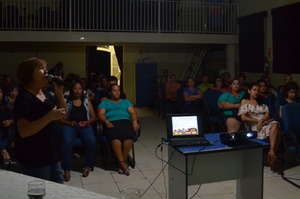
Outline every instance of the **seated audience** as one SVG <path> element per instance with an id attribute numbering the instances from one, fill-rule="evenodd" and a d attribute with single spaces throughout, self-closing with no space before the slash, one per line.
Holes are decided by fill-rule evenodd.
<path id="1" fill-rule="evenodd" d="M 267 88 L 267 92 L 272 93 L 277 99 L 278 95 L 278 94 L 275 88 L 272 84 L 271 79 L 268 75 L 263 75 L 260 79 L 264 80 L 266 82 Z"/>
<path id="2" fill-rule="evenodd" d="M 118 84 L 118 80 L 117 77 L 113 76 L 109 76 L 107 79 L 107 84 L 106 88 L 102 89 L 98 89 L 96 90 L 95 99 L 95 104 L 96 106 L 102 101 L 109 98 L 110 97 L 109 94 L 109 88 L 111 85 Z M 121 97 L 122 99 L 126 99 L 126 94 L 123 92 L 121 92 Z"/>
<path id="3" fill-rule="evenodd" d="M 272 93 L 267 90 L 267 85 L 265 81 L 261 79 L 258 82 L 259 88 L 258 92 L 260 97 L 264 100 L 264 105 L 265 103 L 268 106 L 270 115 L 272 118 L 279 118 L 276 115 L 276 111 L 275 104 L 276 98 Z"/>
<path id="4" fill-rule="evenodd" d="M 168 81 L 167 76 L 163 76 L 159 79 L 157 87 L 157 95 L 159 103 L 159 108 L 160 114 L 159 114 L 161 118 L 164 118 L 165 114 L 166 102 L 165 103 L 166 99 L 165 100 L 166 92 L 166 84 Z"/>
<path id="5" fill-rule="evenodd" d="M 187 85 L 188 87 L 183 90 L 183 95 L 185 104 L 183 105 L 185 106 L 184 108 L 185 112 L 194 113 L 198 113 L 201 111 L 202 105 L 202 91 L 197 87 L 195 87 L 195 80 L 192 78 L 188 78 Z"/>
<path id="6" fill-rule="evenodd" d="M 82 176 L 86 178 L 89 174 L 89 171 L 93 170 L 94 164 L 94 156 L 96 144 L 96 140 L 92 126 L 92 123 L 95 122 L 96 118 L 93 106 L 89 100 L 84 94 L 83 85 L 81 81 L 78 81 L 73 83 L 70 89 L 70 95 L 67 101 L 67 115 L 66 119 L 62 119 L 61 122 L 63 125 L 63 158 L 62 165 L 64 172 L 64 181 L 69 181 L 71 176 L 70 175 L 71 166 L 72 148 L 77 136 L 82 139 L 86 149 L 86 156 L 85 165 L 82 171 Z"/>
<path id="7" fill-rule="evenodd" d="M 111 85 L 109 92 L 110 98 L 102 101 L 98 107 L 98 117 L 100 121 L 104 123 L 106 128 L 104 132 L 106 136 L 110 139 L 112 148 L 115 155 L 119 163 L 120 169 L 118 169 L 118 173 L 127 175 L 130 175 L 130 171 L 128 167 L 127 160 L 128 155 L 132 147 L 134 140 L 135 133 L 138 131 L 139 127 L 137 114 L 131 102 L 125 99 L 121 99 L 121 94 L 119 85 Z"/>
<path id="8" fill-rule="evenodd" d="M 166 108 L 168 113 L 175 113 L 179 112 L 180 108 L 178 97 L 178 92 L 181 87 L 181 85 L 177 82 L 175 73 L 170 76 L 170 82 L 169 80 L 166 84 L 166 97 L 165 95 L 166 103 Z"/>
<path id="9" fill-rule="evenodd" d="M 218 104 L 219 108 L 222 110 L 224 117 L 225 115 L 226 121 L 227 131 L 230 133 L 239 131 L 241 126 L 241 122 L 239 116 L 237 115 L 240 104 L 241 101 L 244 96 L 244 91 L 240 90 L 239 80 L 238 79 L 234 79 L 231 83 L 229 89 L 229 91 L 225 92 L 219 97 Z"/>
<path id="10" fill-rule="evenodd" d="M 7 163 L 11 162 L 11 158 L 9 153 L 8 150 L 9 149 L 13 147 L 13 141 L 9 131 L 9 127 L 12 127 L 13 123 L 12 112 L 12 110 L 7 107 L 6 101 L 4 97 L 3 89 L 1 87 L 0 90 L 0 150 L 4 164 L 9 164 Z"/>
<path id="11" fill-rule="evenodd" d="M 15 131 L 15 155 L 23 174 L 59 183 L 63 183 L 62 171 L 60 163 L 61 159 L 62 129 L 59 120 L 66 116 L 65 108 L 66 106 L 63 94 L 63 86 L 53 83 L 55 96 L 52 96 L 45 88 L 48 84 L 47 77 L 48 73 L 46 63 L 46 61 L 36 58 L 31 58 L 22 62 L 18 67 L 17 74 L 21 87 L 19 94 L 16 99 L 14 104 L 13 115 L 16 126 Z"/>
<path id="12" fill-rule="evenodd" d="M 279 94 L 283 94 L 284 92 L 284 87 L 287 83 L 292 82 L 293 82 L 293 79 L 291 74 L 286 74 L 283 79 L 283 85 L 280 85 L 277 89 L 277 93 Z"/>
<path id="13" fill-rule="evenodd" d="M 248 83 L 246 81 L 246 74 L 241 72 L 242 73 L 239 73 L 238 77 L 240 84 L 241 91 L 242 90 L 246 92 L 248 89 L 248 84 L 247 86 Z"/>
<path id="14" fill-rule="evenodd" d="M 297 93 L 299 88 L 297 84 L 294 82 L 290 82 L 286 84 L 285 83 L 283 90 L 283 96 L 280 100 L 279 105 L 280 103 L 279 114 L 279 118 L 282 119 L 282 108 L 285 104 L 292 103 L 296 103 L 298 101 L 297 97 Z"/>
<path id="15" fill-rule="evenodd" d="M 227 72 L 225 72 L 221 74 L 220 73 L 220 77 L 222 80 L 222 88 L 230 89 L 229 88 L 230 86 L 232 81 L 231 79 L 231 75 L 230 73 L 226 71 Z"/>
<path id="16" fill-rule="evenodd" d="M 57 63 L 54 67 L 50 69 L 48 73 L 58 78 L 59 78 L 63 79 L 64 77 L 64 73 L 63 66 L 64 66 L 62 62 L 57 62 Z"/>
<path id="17" fill-rule="evenodd" d="M 223 93 L 227 91 L 228 89 L 227 88 L 223 88 L 222 83 L 222 79 L 219 77 L 218 76 L 215 80 L 214 85 L 211 89 L 212 90 L 218 90 L 222 92 Z"/>
<path id="18" fill-rule="evenodd" d="M 276 154 L 280 143 L 280 126 L 278 122 L 270 118 L 269 110 L 267 105 L 263 104 L 263 100 L 260 96 L 258 92 L 259 86 L 256 82 L 249 85 L 248 93 L 247 91 L 244 98 L 241 102 L 241 105 L 239 109 L 238 115 L 240 115 L 243 122 L 247 122 L 251 127 L 251 130 L 258 132 L 257 139 L 270 139 L 270 149 L 268 153 L 268 162 L 270 167 L 273 172 L 279 172 L 279 167 Z"/>
<path id="19" fill-rule="evenodd" d="M 19 93 L 19 86 L 17 82 L 11 82 L 8 86 L 6 92 L 6 94 L 5 99 L 6 97 L 7 106 L 12 109 L 13 109 L 15 100 Z"/>
<path id="20" fill-rule="evenodd" d="M 203 93 L 207 90 L 213 87 L 213 84 L 209 83 L 209 79 L 208 75 L 204 74 L 201 79 L 201 83 L 198 87 L 201 91 Z"/>

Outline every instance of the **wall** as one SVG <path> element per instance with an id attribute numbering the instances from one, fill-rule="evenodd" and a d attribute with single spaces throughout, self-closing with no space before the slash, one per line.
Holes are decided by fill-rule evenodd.
<path id="1" fill-rule="evenodd" d="M 299 2 L 299 0 L 241 0 L 239 1 L 240 5 L 240 16 L 244 16 L 263 11 L 268 11 L 267 23 L 266 30 L 266 55 L 270 54 L 269 55 L 269 59 L 271 70 L 272 71 L 273 58 L 272 55 L 272 20 L 271 9 Z M 271 73 L 270 75 L 273 83 L 276 87 L 283 84 L 283 78 L 284 74 L 279 74 Z M 262 74 L 253 74 L 247 73 L 247 77 L 249 81 L 253 81 L 259 78 Z M 293 78 L 300 86 L 300 74 L 293 74 Z"/>
<path id="2" fill-rule="evenodd" d="M 159 45 L 153 46 L 147 45 L 143 45 L 135 46 L 129 45 L 124 47 L 124 59 L 123 72 L 124 82 L 123 87 L 124 85 L 124 90 L 129 100 L 135 102 L 135 67 L 136 63 L 157 63 L 158 69 L 158 75 L 162 74 L 163 69 L 168 69 L 169 75 L 174 73 L 178 76 L 180 75 L 180 71 L 185 61 L 186 57 L 194 52 L 195 46 L 191 45 L 185 46 L 187 45 Z"/>
<path id="3" fill-rule="evenodd" d="M 58 61 L 64 62 L 64 67 L 65 75 L 71 72 L 76 73 L 82 76 L 85 76 L 85 64 L 86 59 L 85 54 L 85 47 L 81 46 L 80 47 L 72 46 L 50 46 L 41 45 L 37 46 L 31 45 L 26 46 L 21 44 L 13 48 L 12 47 L 5 52 L 0 52 L 0 62 L 1 74 L 9 74 L 13 76 L 17 81 L 16 74 L 18 65 L 24 60 L 31 57 L 38 57 L 46 60 L 48 64 L 48 69 L 52 68 Z"/>
<path id="4" fill-rule="evenodd" d="M 52 44 L 47 43 L 45 44 L 30 44 L 30 45 L 21 43 L 21 44 L 8 45 L 8 47 L 1 50 L 0 53 L 0 62 L 1 74 L 11 74 L 16 80 L 16 73 L 18 65 L 24 60 L 34 56 L 45 59 L 48 63 L 48 69 L 52 68 L 58 61 L 62 61 L 64 64 L 65 77 L 69 73 L 76 73 L 82 76 L 86 76 L 86 54 L 84 45 L 66 44 L 58 44 L 60 43 Z M 197 47 L 194 45 L 154 45 L 124 45 L 123 75 L 124 91 L 130 101 L 135 102 L 135 64 L 139 62 L 150 62 L 158 64 L 158 75 L 160 75 L 164 68 L 168 69 L 170 74 L 174 73 L 178 76 L 187 56 L 192 54 Z"/>

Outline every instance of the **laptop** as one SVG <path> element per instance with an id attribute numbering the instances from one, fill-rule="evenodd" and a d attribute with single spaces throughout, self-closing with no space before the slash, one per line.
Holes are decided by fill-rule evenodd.
<path id="1" fill-rule="evenodd" d="M 211 145 L 211 144 L 204 136 L 201 121 L 201 116 L 198 114 L 184 113 L 186 114 L 170 114 L 166 115 L 167 123 L 167 137 L 170 145 L 175 146 L 197 146 L 195 145 L 204 146 Z"/>

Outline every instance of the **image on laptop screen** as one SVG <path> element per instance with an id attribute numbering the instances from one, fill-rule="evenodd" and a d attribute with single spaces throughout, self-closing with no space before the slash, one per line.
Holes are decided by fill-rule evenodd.
<path id="1" fill-rule="evenodd" d="M 175 116 L 171 116 L 171 121 L 172 133 L 173 137 L 190 136 L 194 136 L 199 135 L 199 131 L 198 120 L 197 115 L 185 116 L 177 116 L 173 115 Z"/>
<path id="2" fill-rule="evenodd" d="M 166 120 L 167 132 L 167 137 L 169 140 L 176 139 L 183 139 L 187 138 L 192 139 L 202 137 L 204 136 L 203 133 L 201 122 L 201 118 L 200 114 L 194 113 L 182 113 L 180 114 L 168 114 L 166 115 L 167 121 Z"/>

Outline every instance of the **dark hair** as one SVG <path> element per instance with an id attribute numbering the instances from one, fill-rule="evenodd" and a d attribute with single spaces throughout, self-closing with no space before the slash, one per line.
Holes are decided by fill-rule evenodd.
<path id="1" fill-rule="evenodd" d="M 292 90 L 293 90 L 297 91 L 299 87 L 298 86 L 295 82 L 288 82 L 288 83 L 284 85 L 283 92 L 284 90 L 284 96 L 287 97 L 288 92 Z"/>
<path id="2" fill-rule="evenodd" d="M 107 79 L 108 82 L 114 81 L 118 82 L 118 81 L 117 77 L 113 76 L 109 76 Z"/>
<path id="3" fill-rule="evenodd" d="M 6 100 L 4 91 L 3 87 L 0 87 L 0 89 L 2 92 L 3 97 L 2 98 L 0 101 L 0 108 L 6 105 Z"/>
<path id="4" fill-rule="evenodd" d="M 42 66 L 46 66 L 47 62 L 45 60 L 34 57 L 26 60 L 19 64 L 17 71 L 17 77 L 21 86 L 25 86 L 30 85 L 33 81 L 33 72 L 35 68 Z"/>
<path id="5" fill-rule="evenodd" d="M 16 82 L 14 81 L 10 83 L 6 89 L 5 93 L 6 91 L 5 95 L 8 95 L 6 96 L 10 95 L 10 94 L 16 87 L 19 91 L 19 84 Z"/>
<path id="6" fill-rule="evenodd" d="M 249 90 L 250 90 L 255 86 L 259 87 L 259 83 L 257 82 L 251 82 L 253 83 L 249 83 L 248 86 L 248 92 L 245 92 L 244 99 L 248 99 L 249 101 L 250 97 Z M 259 95 L 258 94 L 256 100 L 258 104 L 259 105 L 265 104 L 264 103 L 264 99 Z"/>
<path id="7" fill-rule="evenodd" d="M 119 88 L 121 87 L 117 84 L 113 84 L 109 86 L 109 92 L 111 92 L 113 87 L 114 86 L 118 86 Z"/>
<path id="8" fill-rule="evenodd" d="M 82 92 L 81 99 L 83 100 L 85 96 L 84 93 L 84 86 L 80 80 L 75 80 L 72 84 L 70 88 L 70 90 L 69 99 L 73 99 L 74 95 L 74 93 L 73 89 L 75 85 L 76 84 L 80 84 L 82 88 Z"/>

